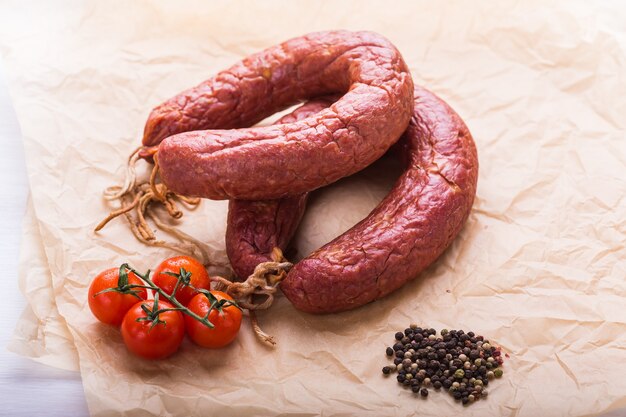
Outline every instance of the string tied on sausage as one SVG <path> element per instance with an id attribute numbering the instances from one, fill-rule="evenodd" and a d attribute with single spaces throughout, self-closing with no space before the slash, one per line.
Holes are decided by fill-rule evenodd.
<path id="1" fill-rule="evenodd" d="M 158 207 L 162 207 L 170 218 L 179 219 L 184 215 L 177 203 L 182 203 L 190 209 L 196 208 L 201 200 L 197 198 L 192 198 L 174 193 L 158 180 L 159 165 L 156 147 L 148 148 L 141 146 L 131 153 L 127 162 L 125 179 L 123 185 L 117 185 L 106 188 L 103 194 L 105 200 L 119 202 L 119 208 L 113 211 L 96 226 L 94 231 L 98 232 L 112 220 L 123 215 L 126 219 L 133 234 L 137 240 L 146 245 L 163 247 L 196 257 L 205 265 L 228 267 L 225 263 L 219 264 L 210 260 L 208 253 L 201 242 L 174 226 L 169 224 L 161 218 Z M 154 166 L 148 180 L 138 181 L 136 170 L 136 165 L 139 159 L 150 155 L 154 161 Z M 158 240 L 148 221 L 149 219 L 158 229 L 174 237 L 177 241 Z"/>
<path id="2" fill-rule="evenodd" d="M 256 266 L 254 271 L 244 282 L 233 282 L 222 277 L 216 276 L 210 278 L 216 283 L 215 289 L 222 289 L 234 298 L 241 307 L 248 309 L 253 330 L 258 339 L 268 345 L 274 346 L 276 343 L 273 337 L 264 332 L 259 326 L 255 311 L 267 309 L 272 305 L 277 288 L 280 283 L 287 275 L 293 264 L 287 261 L 278 247 L 275 247 L 271 254 L 271 261 L 261 263 Z"/>

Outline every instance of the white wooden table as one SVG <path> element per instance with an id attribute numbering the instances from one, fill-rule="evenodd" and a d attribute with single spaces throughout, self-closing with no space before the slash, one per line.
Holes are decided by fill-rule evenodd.
<path id="1" fill-rule="evenodd" d="M 0 201 L 0 264 L 2 268 L 2 295 L 0 305 L 0 416 L 15 417 L 44 415 L 48 417 L 89 416 L 79 373 L 60 370 L 40 364 L 8 351 L 6 347 L 12 335 L 17 321 L 25 305 L 25 301 L 18 288 L 17 277 L 17 268 L 22 227 L 28 188 L 23 149 L 19 126 L 8 94 L 0 60 L 0 177 L 3 189 Z"/>

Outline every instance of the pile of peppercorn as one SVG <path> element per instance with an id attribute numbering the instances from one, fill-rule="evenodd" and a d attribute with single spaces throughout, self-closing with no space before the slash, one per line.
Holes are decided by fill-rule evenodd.
<path id="1" fill-rule="evenodd" d="M 493 346 L 482 336 L 478 336 L 471 332 L 466 333 L 462 330 L 441 330 L 439 338 L 435 329 L 423 329 L 412 323 L 409 328 L 395 334 L 396 343 L 391 347 L 386 348 L 386 356 L 394 358 L 394 366 L 385 366 L 382 370 L 383 374 L 388 375 L 397 370 L 397 382 L 424 397 L 428 396 L 428 387 L 432 386 L 435 390 L 446 389 L 456 399 L 467 405 L 481 398 L 487 397 L 488 393 L 485 388 L 493 378 L 500 378 L 504 372 L 500 367 L 503 362 L 500 348 Z"/>

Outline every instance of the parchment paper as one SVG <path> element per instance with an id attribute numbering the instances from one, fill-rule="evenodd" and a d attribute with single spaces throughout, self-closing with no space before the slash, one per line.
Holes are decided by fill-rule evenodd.
<path id="1" fill-rule="evenodd" d="M 73 371 L 79 371 L 78 356 L 71 334 L 68 329 L 64 319 L 59 313 L 56 304 L 50 271 L 45 254 L 31 198 L 28 199 L 23 224 L 23 231 L 20 255 L 20 267 L 18 273 L 19 286 L 27 301 L 27 306 L 18 320 L 14 334 L 8 348 L 14 352 L 50 366 Z"/>
<path id="2" fill-rule="evenodd" d="M 626 406 L 626 382 L 623 378 L 626 343 L 625 225 L 626 205 L 624 122 L 624 9 L 590 10 L 581 3 L 472 3 L 382 2 L 198 3 L 122 2 L 4 5 L 0 19 L 1 49 L 24 138 L 32 195 L 59 313 L 67 322 L 78 353 L 88 404 L 93 415 L 275 415 L 279 414 L 316 415 L 448 415 L 461 410 L 447 395 L 434 393 L 424 402 L 380 375 L 386 345 L 392 342 L 393 332 L 413 321 L 437 328 L 465 328 L 484 334 L 510 354 L 504 378 L 490 385 L 490 397 L 463 411 L 469 415 L 587 415 Z M 135 242 L 120 220 L 97 236 L 90 231 L 108 209 L 99 196 L 104 187 L 121 180 L 123 160 L 137 144 L 147 114 L 154 105 L 254 51 L 308 31 L 334 28 L 367 29 L 385 34 L 400 48 L 416 79 L 443 97 L 462 115 L 476 139 L 481 163 L 477 201 L 465 229 L 444 256 L 419 278 L 391 296 L 356 311 L 321 317 L 296 312 L 283 297 L 260 318 L 266 330 L 280 340 L 277 350 L 263 349 L 246 329 L 231 347 L 218 351 L 203 350 L 186 341 L 179 354 L 164 362 L 145 362 L 127 355 L 117 331 L 94 322 L 85 301 L 90 278 L 104 268 L 127 260 L 144 270 L 173 253 L 144 247 Z M 315 195 L 295 241 L 301 255 L 309 252 L 361 219 L 382 197 L 393 181 L 391 171 L 378 166 L 356 178 L 347 179 Z M 204 201 L 200 210 L 185 215 L 181 227 L 206 242 L 216 259 L 224 259 L 225 202 Z"/>

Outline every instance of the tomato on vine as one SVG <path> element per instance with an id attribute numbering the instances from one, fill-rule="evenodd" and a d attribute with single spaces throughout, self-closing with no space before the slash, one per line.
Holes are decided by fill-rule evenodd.
<path id="1" fill-rule="evenodd" d="M 110 268 L 98 274 L 91 283 L 88 293 L 88 301 L 91 311 L 98 320 L 104 323 L 118 326 L 122 323 L 124 316 L 129 309 L 138 302 L 147 298 L 147 292 L 145 288 L 132 287 L 135 285 L 142 285 L 143 283 L 139 277 L 129 270 L 129 266 L 125 264 L 118 268 Z"/>
<path id="2" fill-rule="evenodd" d="M 209 348 L 218 348 L 223 347 L 231 343 L 234 339 L 239 331 L 242 319 L 242 311 L 228 294 L 220 291 L 213 291 L 197 294 L 192 298 L 187 307 L 192 312 L 201 317 L 207 317 L 209 322 L 214 326 L 212 328 L 188 315 L 184 316 L 187 332 L 191 339 L 198 345 Z"/>
<path id="3" fill-rule="evenodd" d="M 144 301 L 136 303 L 126 314 L 121 325 L 121 331 L 124 342 L 129 351 L 141 357 L 148 359 L 163 359 L 175 353 L 181 345 L 185 332 L 185 324 L 182 313 L 166 302 L 159 300 L 158 292 L 153 301 Z"/>
<path id="4" fill-rule="evenodd" d="M 182 304 L 186 306 L 193 297 L 198 293 L 197 290 L 210 290 L 210 278 L 206 270 L 200 261 L 188 256 L 176 256 L 167 259 L 160 263 L 154 272 L 153 279 L 154 283 L 169 295 L 173 294 L 175 289 L 175 298 Z"/>

